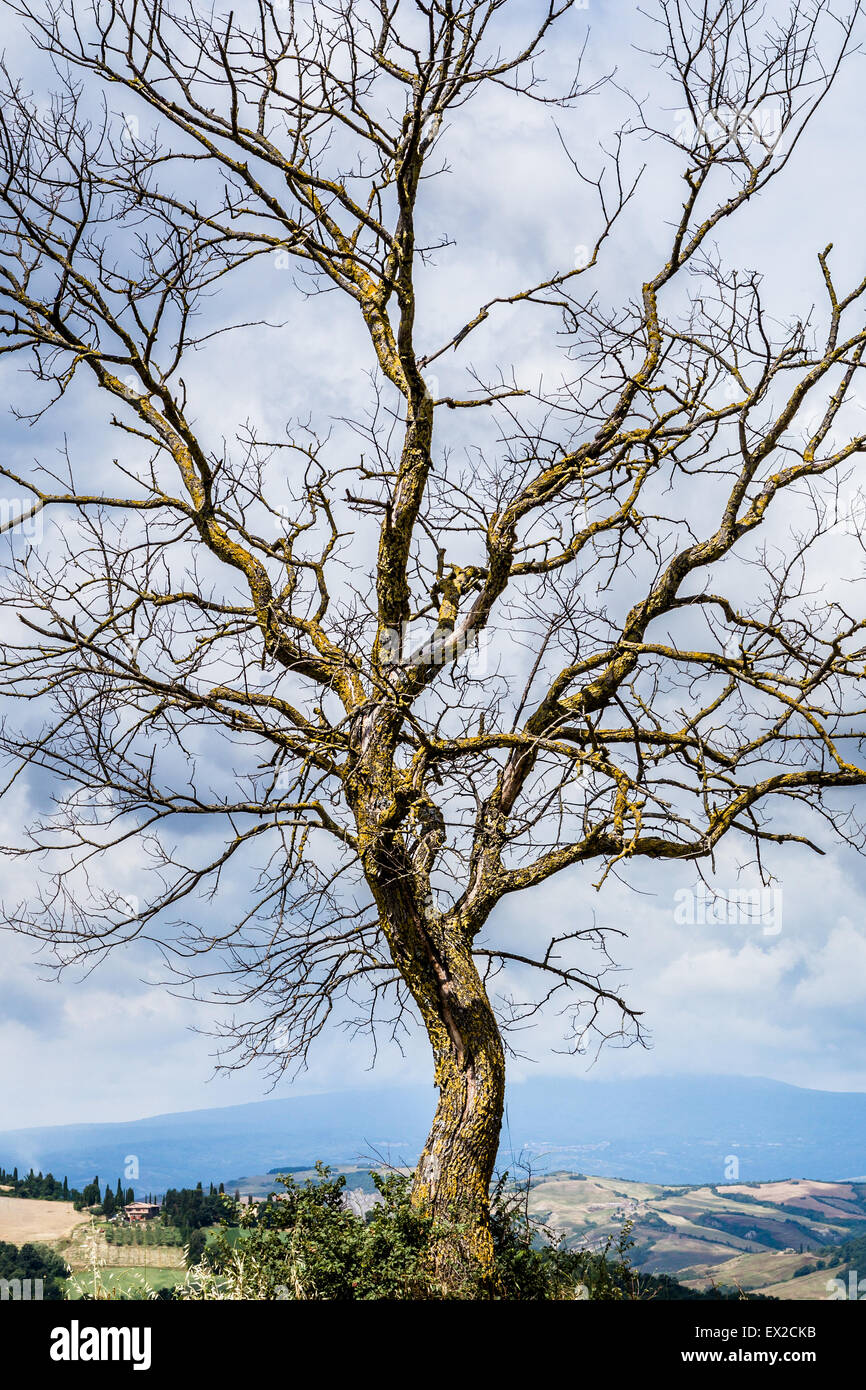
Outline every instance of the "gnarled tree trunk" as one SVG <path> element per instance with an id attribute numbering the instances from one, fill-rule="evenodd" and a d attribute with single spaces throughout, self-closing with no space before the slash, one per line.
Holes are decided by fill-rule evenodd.
<path id="1" fill-rule="evenodd" d="M 489 1214 L 489 1188 L 497 1153 L 504 1106 L 505 1056 L 498 1025 L 471 950 L 477 922 L 470 923 L 458 912 L 439 912 L 434 904 L 429 875 L 443 834 L 441 813 L 430 800 L 417 798 L 401 811 L 394 770 L 396 711 L 381 705 L 370 707 L 356 723 L 355 740 L 359 755 L 351 788 L 366 878 L 376 901 L 392 959 L 418 1008 L 432 1046 L 439 1099 L 429 1135 L 417 1167 L 413 1187 L 414 1205 L 431 1215 L 440 1232 L 435 1248 L 436 1273 L 448 1293 L 491 1284 L 493 1251 Z"/>
<path id="2" fill-rule="evenodd" d="M 433 963 L 435 1005 L 424 1010 L 424 1019 L 435 1056 L 435 1083 L 439 1090 L 439 1100 L 431 1129 L 416 1170 L 413 1197 L 418 1206 L 429 1211 L 445 1232 L 436 1245 L 437 1273 L 446 1286 L 456 1291 L 467 1277 L 489 1285 L 492 1276 L 493 1246 L 489 1220 L 489 1187 L 498 1148 L 504 1103 L 505 1063 L 501 1038 L 486 992 L 468 948 L 445 952 Z"/>
<path id="3" fill-rule="evenodd" d="M 505 1077 L 504 1051 L 496 1020 L 467 942 L 453 923 L 420 911 L 403 940 L 413 942 L 409 951 L 394 951 L 418 1006 L 433 1049 L 439 1099 L 428 1138 L 418 1163 L 413 1186 L 413 1200 L 418 1208 L 430 1214 L 440 1231 L 435 1246 L 435 1269 L 444 1286 L 453 1293 L 479 1282 L 489 1286 L 492 1277 L 493 1247 L 489 1217 L 489 1188 L 497 1153 L 504 1105 Z"/>

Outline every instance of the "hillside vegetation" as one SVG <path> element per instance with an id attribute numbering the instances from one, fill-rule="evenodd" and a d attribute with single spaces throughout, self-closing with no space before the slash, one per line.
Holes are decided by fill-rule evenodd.
<path id="1" fill-rule="evenodd" d="M 501 1184 L 496 1231 L 504 1298 L 591 1297 L 602 1298 L 766 1297 L 796 1300 L 832 1298 L 835 1278 L 847 1281 L 850 1269 L 866 1269 L 866 1183 L 798 1182 L 672 1187 L 557 1172 L 534 1181 L 527 1196 L 517 1184 Z M 251 1206 L 238 1206 L 231 1197 L 221 1200 L 225 1227 L 203 1229 L 215 1195 L 191 1190 L 175 1194 L 174 1206 L 191 1220 L 184 1231 L 162 1219 L 145 1228 L 124 1228 L 102 1220 L 87 1221 L 57 1200 L 0 1199 L 0 1214 L 25 1219 L 30 1239 L 43 1239 L 54 1222 L 55 1235 L 47 1241 L 72 1269 L 67 1295 L 142 1298 L 147 1288 L 163 1297 L 316 1298 L 437 1297 L 425 1264 L 429 1233 L 405 1203 L 406 1173 L 384 1178 L 355 1166 L 335 1175 L 326 1169 L 300 1170 L 281 1180 L 274 1174 L 235 1180 L 231 1189 L 255 1195 Z M 194 1270 L 185 1278 L 185 1247 L 195 1240 Z M 237 1251 L 247 1272 L 235 1289 L 239 1265 Z"/>
<path id="2" fill-rule="evenodd" d="M 782 1298 L 827 1297 L 825 1286 L 844 1261 L 838 1248 L 866 1233 L 866 1182 L 833 1183 L 796 1180 L 786 1182 L 674 1187 L 561 1173 L 539 1179 L 533 1184 L 530 1202 L 531 1213 L 563 1233 L 567 1245 L 578 1248 L 596 1248 L 629 1220 L 635 1245 L 631 1255 L 637 1268 L 646 1273 L 669 1274 L 698 1291 L 727 1285 Z"/>

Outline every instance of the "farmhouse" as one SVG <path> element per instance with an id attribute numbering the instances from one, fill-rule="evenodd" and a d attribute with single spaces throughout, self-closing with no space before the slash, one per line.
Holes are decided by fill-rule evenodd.
<path id="1" fill-rule="evenodd" d="M 157 1204 L 142 1202 L 133 1202 L 124 1207 L 125 1214 L 129 1221 L 134 1222 L 140 1222 L 152 1219 L 158 1216 L 160 1211 L 160 1206 Z"/>

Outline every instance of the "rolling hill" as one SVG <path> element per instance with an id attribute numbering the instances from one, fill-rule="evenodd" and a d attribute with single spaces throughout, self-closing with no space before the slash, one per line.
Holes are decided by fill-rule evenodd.
<path id="1" fill-rule="evenodd" d="M 603 1082 L 542 1077 L 510 1086 L 499 1163 L 512 1171 L 528 1161 L 536 1173 L 563 1170 L 668 1185 L 802 1178 L 840 1181 L 866 1173 L 866 1094 L 813 1091 L 759 1078 L 692 1076 Z M 293 1096 L 243 1105 L 160 1115 L 128 1122 L 61 1126 L 0 1132 L 0 1166 L 50 1170 L 79 1187 L 97 1175 L 114 1182 L 132 1155 L 138 1163 L 137 1192 L 162 1192 L 168 1187 L 307 1165 L 319 1159 L 336 1164 L 412 1164 L 423 1145 L 436 1097 L 432 1087 L 417 1086 Z"/>
<path id="2" fill-rule="evenodd" d="M 825 1183 L 801 1180 L 783 1182 L 675 1187 L 563 1173 L 543 1177 L 532 1190 L 529 1210 L 576 1248 L 599 1248 L 631 1222 L 632 1262 L 645 1273 L 670 1275 L 698 1291 L 716 1287 L 739 1288 L 783 1298 L 828 1298 L 827 1288 L 842 1270 L 838 1247 L 866 1234 L 866 1183 Z"/>

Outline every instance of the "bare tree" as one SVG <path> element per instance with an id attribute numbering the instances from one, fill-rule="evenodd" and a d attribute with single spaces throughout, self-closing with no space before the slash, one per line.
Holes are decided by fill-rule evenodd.
<path id="1" fill-rule="evenodd" d="M 779 324 L 764 306 L 759 275 L 725 266 L 715 235 L 785 168 L 856 41 L 859 4 L 841 19 L 823 0 L 800 0 L 769 15 L 753 0 L 661 0 L 651 61 L 673 80 L 679 116 L 662 123 L 635 99 L 600 176 L 573 160 L 575 181 L 598 198 L 595 239 L 577 263 L 481 304 L 445 343 L 430 343 L 416 312 L 416 289 L 430 257 L 416 218 L 467 104 L 484 87 L 565 109 L 598 88 L 575 71 L 569 90 L 551 95 L 535 65 L 574 0 L 535 6 L 496 0 L 248 0 L 229 14 L 161 0 L 11 1 L 57 78 L 51 103 L 34 103 L 22 78 L 4 68 L 1 125 L 0 351 L 22 355 L 45 390 L 34 415 L 94 382 L 123 441 L 111 489 L 93 483 L 106 470 L 70 456 L 0 473 L 28 501 L 5 529 L 56 517 L 49 545 L 11 547 L 4 596 L 18 629 L 2 645 L 2 692 L 53 712 L 3 727 L 12 770 L 47 769 L 58 794 L 9 852 L 34 856 L 44 877 L 30 902 L 5 907 L 6 925 L 44 941 L 61 964 L 91 962 L 133 938 L 157 940 L 181 978 L 235 1004 L 225 1064 L 300 1064 L 328 1020 L 399 1034 L 408 1015 L 420 1016 L 433 1049 L 439 1104 L 415 1177 L 415 1201 L 459 1228 L 440 1253 L 446 1284 L 467 1258 L 490 1266 L 487 1200 L 503 1114 L 507 1025 L 525 1023 L 549 997 L 568 998 L 568 1045 L 581 1050 L 592 1036 L 640 1037 L 640 1017 L 610 979 L 607 934 L 593 925 L 549 936 L 532 950 L 501 936 L 498 903 L 573 866 L 592 865 L 595 886 L 637 859 L 709 861 L 723 836 L 743 839 L 756 853 L 801 837 L 780 812 L 813 810 L 850 844 L 862 844 L 852 810 L 829 793 L 862 784 L 864 619 L 810 590 L 807 571 L 817 539 L 834 524 L 834 488 L 866 443 L 849 421 L 866 343 L 865 284 L 837 285 L 829 246 L 816 259 L 823 306 Z M 183 379 L 184 363 L 233 324 L 222 308 L 232 283 L 263 294 L 254 263 L 276 255 L 293 264 L 324 319 L 348 296 L 367 330 L 371 404 L 353 453 L 313 414 L 273 441 L 248 422 L 220 441 Z M 623 303 L 607 308 L 590 277 L 636 186 L 624 152 L 629 139 L 677 159 L 682 177 L 664 264 Z M 464 395 L 436 396 L 428 369 L 442 357 L 457 365 L 507 306 L 548 317 L 570 364 L 557 386 L 543 390 L 516 362 L 490 380 L 468 368 Z M 136 843 L 153 861 L 138 903 L 105 885 L 99 861 Z M 220 885 L 257 867 L 240 921 L 221 914 Z M 501 970 L 540 979 L 538 995 L 493 994 Z M 261 324 L 288 364 L 303 350 L 290 328 Z M 176 921 L 197 894 L 216 904 Z M 523 651 L 521 682 L 502 655 Z M 151 137 L 129 127 L 149 112 Z"/>

